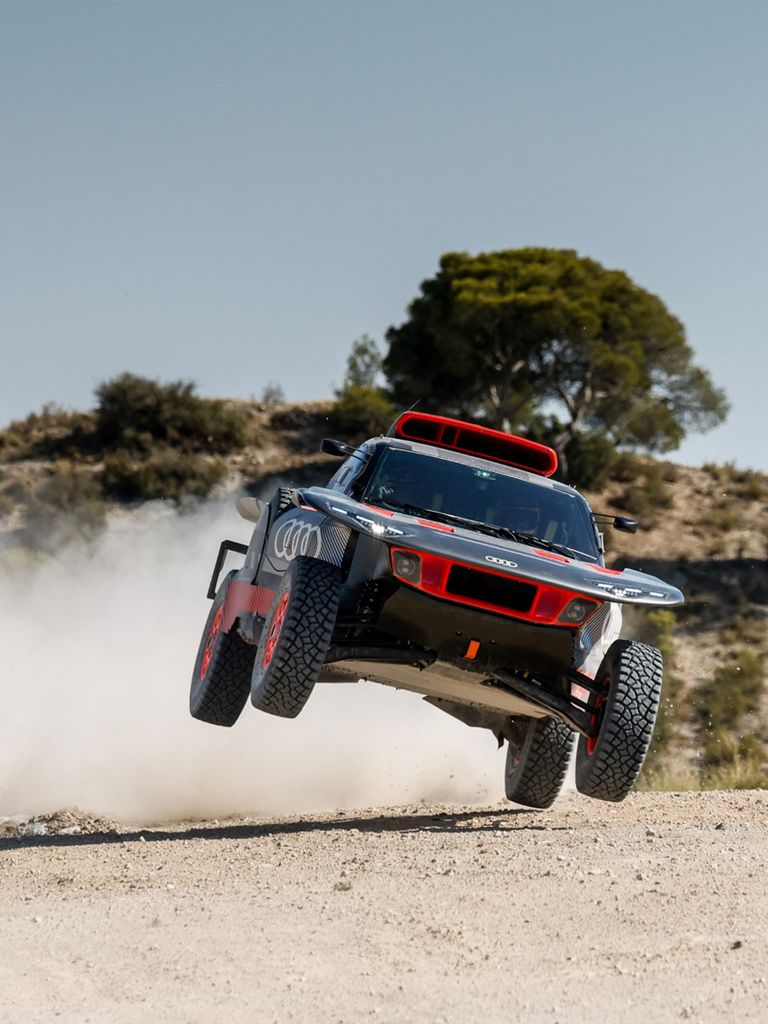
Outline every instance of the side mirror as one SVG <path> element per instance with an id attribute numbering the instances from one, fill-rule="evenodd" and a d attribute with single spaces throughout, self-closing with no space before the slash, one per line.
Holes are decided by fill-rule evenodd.
<path id="1" fill-rule="evenodd" d="M 632 518 L 624 516 L 615 516 L 605 513 L 593 513 L 592 519 L 598 527 L 608 525 L 622 532 L 634 534 L 637 532 L 639 525 L 638 521 Z"/>
<path id="2" fill-rule="evenodd" d="M 321 442 L 320 449 L 323 453 L 339 457 L 345 457 L 352 454 L 355 450 L 352 446 L 340 441 L 327 438 L 323 438 Z"/>

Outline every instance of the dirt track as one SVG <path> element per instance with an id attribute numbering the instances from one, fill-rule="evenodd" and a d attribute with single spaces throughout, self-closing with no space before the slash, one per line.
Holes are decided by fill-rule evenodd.
<path id="1" fill-rule="evenodd" d="M 297 1021 L 561 1022 L 764 1021 L 768 1019 L 768 793 L 639 795 L 616 807 L 566 795 L 552 812 L 534 814 L 504 805 L 485 808 L 415 807 L 285 820 L 270 819 L 106 832 L 109 824 L 84 818 L 51 820 L 44 835 L 20 835 L 43 828 L 6 826 L 0 845 L 0 1021 L 212 1022 Z M 95 829 L 93 833 L 55 834 L 60 827 Z"/>

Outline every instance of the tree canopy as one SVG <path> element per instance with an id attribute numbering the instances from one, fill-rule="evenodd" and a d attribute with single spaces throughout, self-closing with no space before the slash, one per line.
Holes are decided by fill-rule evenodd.
<path id="1" fill-rule="evenodd" d="M 708 430 L 724 420 L 729 407 L 723 391 L 714 385 L 707 371 L 694 364 L 683 326 L 658 297 L 635 284 L 625 272 L 610 269 L 571 250 L 528 248 L 479 254 L 449 253 L 442 257 L 437 275 L 422 282 L 420 295 L 409 305 L 407 321 L 387 332 L 389 351 L 383 363 L 395 402 L 404 407 L 419 399 L 421 409 L 480 419 L 504 429 L 545 434 L 562 455 L 578 436 L 602 436 L 615 445 L 660 452 L 676 449 L 687 432 Z"/>

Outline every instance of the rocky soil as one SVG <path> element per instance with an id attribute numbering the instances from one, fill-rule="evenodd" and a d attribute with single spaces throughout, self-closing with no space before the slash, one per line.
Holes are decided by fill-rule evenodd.
<path id="1" fill-rule="evenodd" d="M 566 794 L 551 812 L 533 813 L 505 804 L 487 807 L 420 806 L 288 819 L 255 819 L 135 828 L 71 811 L 1 824 L 0 845 L 0 1022 L 124 1022 L 383 1021 L 499 1024 L 514 1021 L 583 1024 L 587 1022 L 764 1022 L 768 1017 L 768 792 L 637 794 L 615 807 Z"/>

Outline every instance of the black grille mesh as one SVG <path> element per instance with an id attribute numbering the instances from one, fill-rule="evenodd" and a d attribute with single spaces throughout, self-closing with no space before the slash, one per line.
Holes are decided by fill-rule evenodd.
<path id="1" fill-rule="evenodd" d="M 538 589 L 535 585 L 458 565 L 453 565 L 449 573 L 446 589 L 450 594 L 468 598 L 523 613 L 530 611 Z"/>

